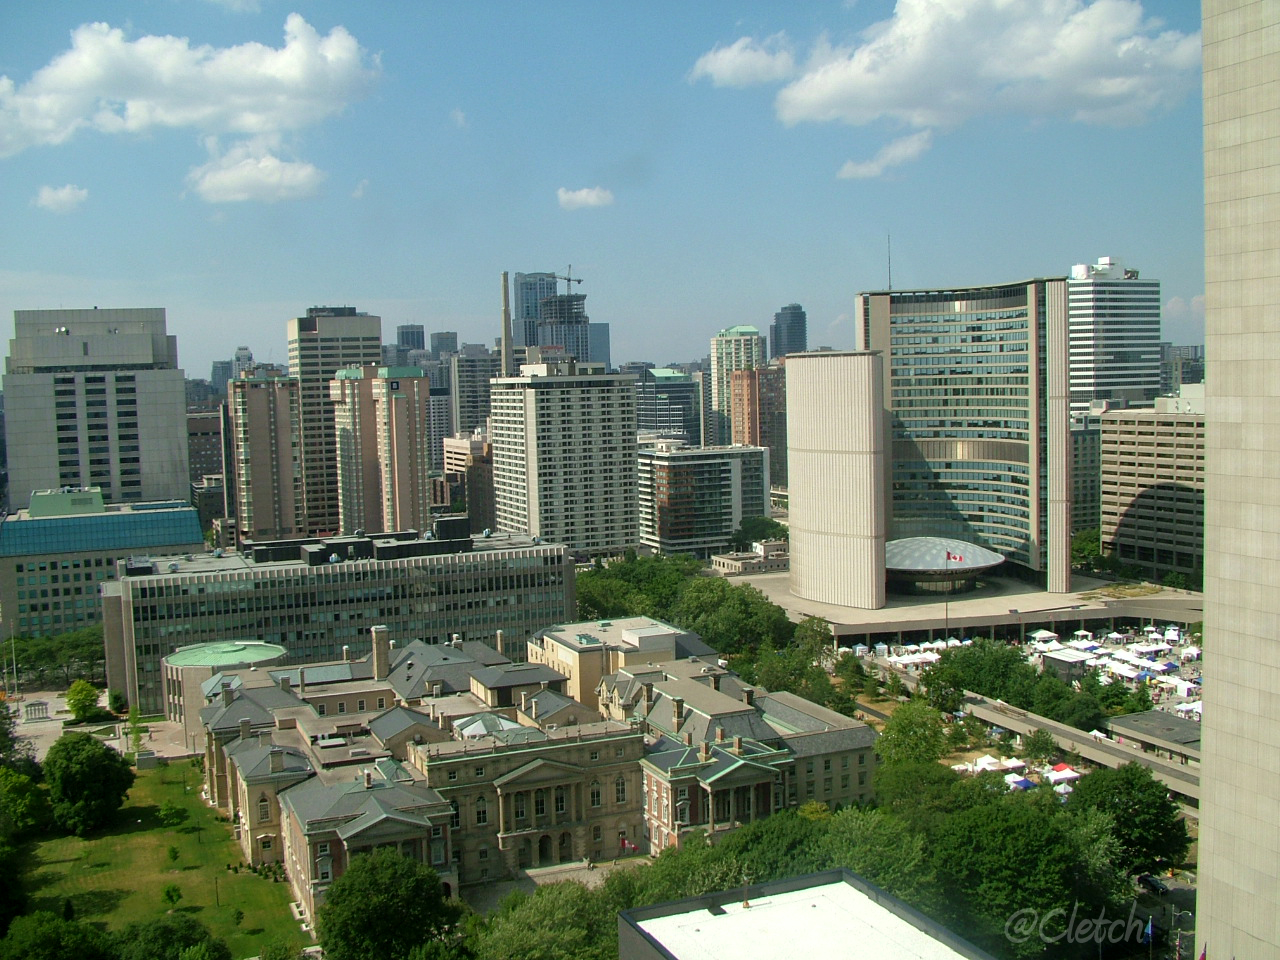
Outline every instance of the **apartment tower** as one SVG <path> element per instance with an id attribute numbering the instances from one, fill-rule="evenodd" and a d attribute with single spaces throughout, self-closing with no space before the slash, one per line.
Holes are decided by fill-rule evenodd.
<path id="1" fill-rule="evenodd" d="M 803 352 L 808 349 L 807 330 L 807 315 L 800 304 L 794 303 L 782 307 L 775 315 L 769 331 L 770 347 L 770 359 L 777 359 L 792 353 Z"/>
<path id="2" fill-rule="evenodd" d="M 231 469 L 224 482 L 234 491 L 238 535 L 241 540 L 264 541 L 293 538 L 305 535 L 306 521 L 303 498 L 302 421 L 299 381 L 272 373 L 271 375 L 247 376 L 228 382 L 228 418 L 230 431 Z"/>
<path id="3" fill-rule="evenodd" d="M 1276 134 L 1280 105 L 1280 4 L 1237 0 L 1203 0 L 1206 299 L 1206 397 L 1205 662 L 1196 956 L 1277 959 L 1280 951 L 1280 698 L 1280 507 L 1280 304 L 1280 138 Z"/>
<path id="4" fill-rule="evenodd" d="M 11 511 L 28 506 L 33 491 L 72 487 L 98 487 L 106 503 L 189 499 L 185 372 L 178 368 L 176 337 L 167 334 L 164 308 L 15 310 L 15 337 L 10 341 L 3 386 Z"/>
<path id="5" fill-rule="evenodd" d="M 787 415 L 785 371 L 781 363 L 767 367 L 732 371 L 730 378 L 731 397 L 730 401 L 731 443 L 762 446 L 770 451 L 771 481 L 775 486 L 787 487 Z"/>
<path id="6" fill-rule="evenodd" d="M 709 415 L 706 419 L 704 442 L 709 445 L 723 445 L 731 442 L 731 373 L 736 370 L 747 370 L 767 365 L 767 343 L 757 328 L 749 326 L 735 326 L 720 331 L 710 342 Z"/>

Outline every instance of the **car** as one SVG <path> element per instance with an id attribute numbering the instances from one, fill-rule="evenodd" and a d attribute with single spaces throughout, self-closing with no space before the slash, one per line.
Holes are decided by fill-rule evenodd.
<path id="1" fill-rule="evenodd" d="M 1168 894 L 1169 890 L 1168 886 L 1158 878 L 1149 874 L 1142 874 L 1137 879 L 1138 885 L 1146 892 L 1156 896 L 1163 896 Z"/>

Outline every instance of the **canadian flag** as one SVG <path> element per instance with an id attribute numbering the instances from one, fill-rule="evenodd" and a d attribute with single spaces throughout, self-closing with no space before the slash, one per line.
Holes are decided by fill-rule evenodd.
<path id="1" fill-rule="evenodd" d="M 948 549 L 946 557 L 949 562 L 963 562 L 963 557 L 960 555 L 951 553 Z"/>

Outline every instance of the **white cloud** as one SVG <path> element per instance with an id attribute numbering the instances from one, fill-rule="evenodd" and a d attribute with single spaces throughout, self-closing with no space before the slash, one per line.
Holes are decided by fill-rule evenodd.
<path id="1" fill-rule="evenodd" d="M 352 199 L 361 199 L 364 195 L 369 183 L 368 179 L 362 179 L 355 187 L 351 195 Z"/>
<path id="2" fill-rule="evenodd" d="M 1133 125 L 1182 101 L 1199 83 L 1201 36 L 1162 29 L 1159 21 L 1145 17 L 1140 0 L 898 0 L 892 17 L 865 30 L 854 44 L 835 47 L 823 36 L 815 44 L 803 70 L 776 94 L 775 111 L 784 123 L 835 121 L 857 126 L 883 121 L 919 131 L 952 129 L 977 116 L 1003 114 L 1037 118 L 1062 117 L 1079 122 L 1119 125 Z M 745 37 L 729 48 L 716 48 L 698 60 L 694 74 L 711 76 L 716 85 L 731 85 L 738 61 L 745 77 L 765 47 Z M 886 147 L 881 170 L 910 159 L 911 138 L 903 137 Z M 866 164 L 846 164 L 841 176 L 872 176 L 881 156 Z"/>
<path id="3" fill-rule="evenodd" d="M 37 195 L 32 201 L 34 206 L 59 214 L 69 213 L 81 205 L 88 198 L 89 190 L 68 184 L 61 187 L 41 186 Z"/>
<path id="4" fill-rule="evenodd" d="M 614 194 L 609 190 L 598 186 L 591 188 L 584 188 L 576 190 L 569 190 L 563 187 L 558 189 L 557 194 L 559 204 L 563 209 L 570 210 L 589 207 L 599 207 L 611 205 L 614 200 Z"/>
<path id="5" fill-rule="evenodd" d="M 749 37 L 742 37 L 728 47 L 718 46 L 698 59 L 690 74 L 690 82 L 706 77 L 717 87 L 740 87 L 782 81 L 792 76 L 795 71 L 795 63 L 790 43 L 784 34 L 779 33 L 758 42 Z"/>
<path id="6" fill-rule="evenodd" d="M 450 119 L 457 127 L 462 128 L 467 126 L 467 119 L 465 114 L 460 108 L 455 108 L 450 113 Z"/>
<path id="7" fill-rule="evenodd" d="M 251 42 L 229 47 L 193 46 L 188 38 L 148 35 L 129 41 L 122 30 L 103 23 L 84 24 L 71 32 L 71 46 L 21 84 L 0 76 L 0 157 L 11 156 L 31 147 L 64 143 L 84 129 L 106 134 L 140 134 L 160 128 L 187 128 L 206 135 L 272 137 L 310 126 L 338 113 L 367 92 L 379 71 L 378 59 L 369 56 L 341 25 L 322 36 L 297 13 L 285 20 L 283 45 L 277 48 Z M 309 168 L 306 164 L 282 164 L 282 170 Z"/>
<path id="8" fill-rule="evenodd" d="M 277 145 L 267 137 L 240 142 L 224 152 L 220 151 L 214 137 L 207 143 L 213 158 L 209 162 L 190 171 L 187 178 L 188 182 L 205 201 L 212 203 L 242 202 L 247 201 L 270 202 L 303 198 L 313 195 L 326 175 L 309 163 L 282 160 L 272 152 Z"/>
<path id="9" fill-rule="evenodd" d="M 258 13 L 261 8 L 260 0 L 205 0 L 215 5 L 224 7 L 234 12 Z"/>
<path id="10" fill-rule="evenodd" d="M 1181 296 L 1175 296 L 1169 299 L 1164 306 L 1163 313 L 1163 319 L 1167 322 L 1203 322 L 1205 317 L 1205 295 L 1198 295 L 1191 298 L 1189 302 Z"/>
<path id="11" fill-rule="evenodd" d="M 846 162 L 836 175 L 843 179 L 863 179 L 879 177 L 886 169 L 915 160 L 929 149 L 932 141 L 932 132 L 926 129 L 892 141 L 881 149 L 871 161 L 856 163 L 851 160 Z"/>

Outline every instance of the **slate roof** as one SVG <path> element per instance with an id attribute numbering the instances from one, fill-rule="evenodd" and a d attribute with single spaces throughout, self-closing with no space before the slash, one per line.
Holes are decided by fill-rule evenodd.
<path id="1" fill-rule="evenodd" d="M 781 740 L 792 755 L 799 758 L 841 751 L 867 748 L 873 745 L 877 735 L 875 729 L 863 723 L 854 727 L 814 733 L 803 733 L 786 736 Z"/>
<path id="2" fill-rule="evenodd" d="M 311 762 L 304 754 L 293 748 L 276 746 L 258 737 L 251 737 L 247 740 L 242 738 L 228 745 L 225 752 L 229 760 L 238 768 L 242 780 L 253 780 L 263 777 L 295 778 L 299 776 L 310 776 L 314 771 Z M 282 753 L 283 769 L 274 773 L 270 769 L 270 756 L 273 749 Z"/>
<path id="3" fill-rule="evenodd" d="M 280 794 L 281 803 L 289 808 L 309 832 L 316 825 L 328 821 L 358 818 L 372 810 L 389 809 L 403 812 L 445 802 L 438 792 L 421 781 L 395 782 L 386 779 L 385 773 L 390 769 L 398 769 L 400 765 L 385 761 L 375 766 L 375 776 L 371 787 L 365 787 L 362 772 L 355 771 L 352 779 L 328 784 L 314 778 L 289 788 Z"/>
<path id="4" fill-rule="evenodd" d="M 530 663 L 519 664 L 509 663 L 476 670 L 473 675 L 478 682 L 488 689 L 528 685 L 545 681 L 554 683 L 565 681 L 564 676 L 546 665 Z"/>
<path id="5" fill-rule="evenodd" d="M 530 695 L 527 700 L 530 706 L 536 703 L 537 707 L 537 718 L 548 716 L 566 708 L 579 707 L 585 711 L 584 715 L 590 712 L 586 707 L 569 697 L 548 688 Z M 531 709 L 525 713 L 532 716 Z"/>
<path id="6" fill-rule="evenodd" d="M 432 695 L 433 684 L 442 683 L 442 694 L 469 692 L 471 676 L 478 670 L 509 663 L 508 659 L 486 644 L 476 641 L 463 642 L 458 648 L 448 644 L 426 644 L 420 641 L 414 641 L 395 651 L 389 680 L 397 695 L 407 700 L 421 699 Z"/>
<path id="7" fill-rule="evenodd" d="M 298 707 L 304 705 L 298 697 L 275 686 L 234 689 L 232 703 L 225 704 L 220 696 L 201 710 L 200 717 L 205 726 L 216 733 L 239 729 L 240 719 L 248 719 L 255 728 L 265 725 L 274 726 L 273 710 Z"/>
<path id="8" fill-rule="evenodd" d="M 418 725 L 435 727 L 437 725 L 433 719 L 427 715 L 403 706 L 396 705 L 368 721 L 369 732 L 383 744 L 388 739 L 406 730 Z"/>

